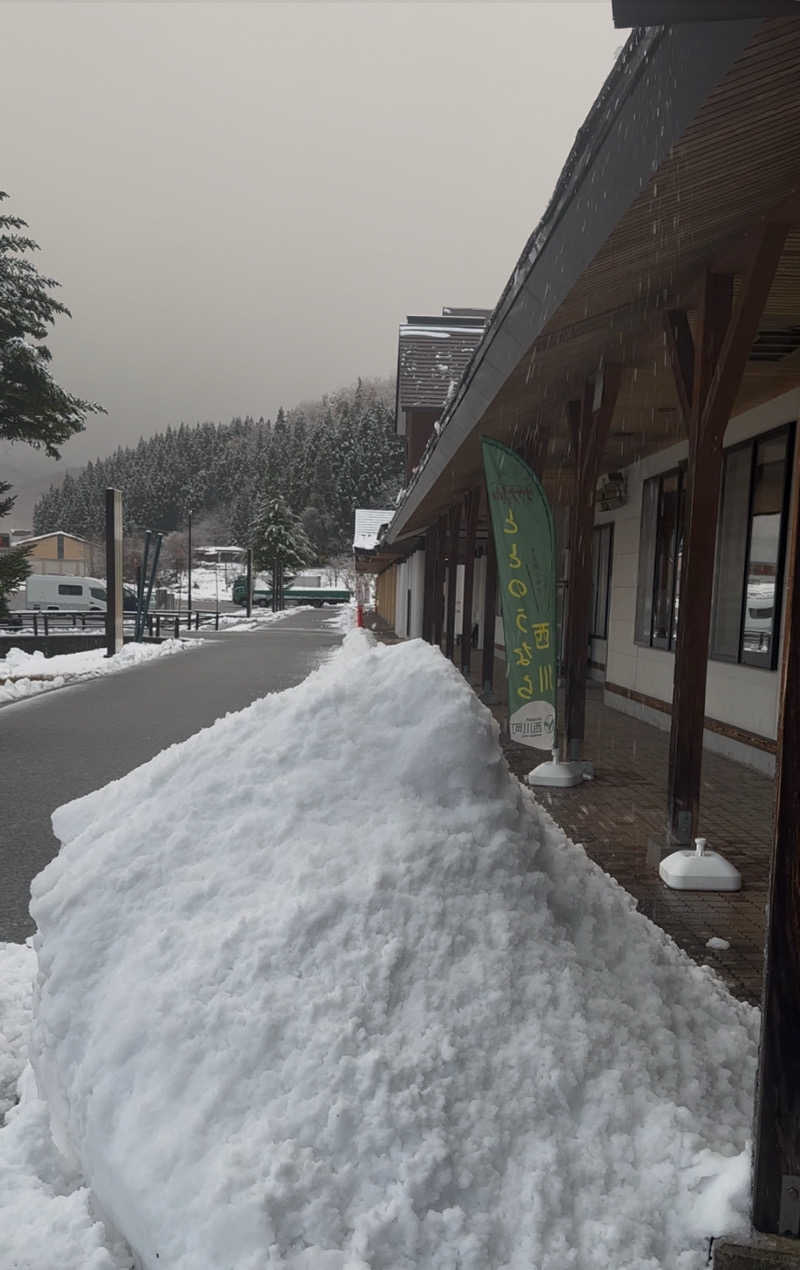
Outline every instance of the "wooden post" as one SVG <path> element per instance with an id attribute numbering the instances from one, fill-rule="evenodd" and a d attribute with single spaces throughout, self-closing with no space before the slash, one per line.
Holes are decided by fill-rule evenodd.
<path id="1" fill-rule="evenodd" d="M 443 516 L 438 520 L 436 539 L 436 548 L 434 582 L 434 644 L 440 648 L 441 645 L 444 621 L 444 598 L 443 594 L 444 572 L 444 556 L 447 538 L 447 517 Z"/>
<path id="2" fill-rule="evenodd" d="M 435 575 L 436 525 L 429 527 L 425 535 L 425 560 L 424 569 L 423 594 L 422 638 L 429 642 L 433 642 L 434 581 Z"/>
<path id="3" fill-rule="evenodd" d="M 795 505 L 788 543 L 786 611 L 782 665 L 776 777 L 776 803 L 766 939 L 760 1050 L 754 1132 L 753 1225 L 764 1233 L 800 1235 L 797 1217 L 800 1207 L 790 1192 L 800 1175 L 800 782 L 797 777 L 800 770 L 800 519 L 797 496 L 800 479 L 800 446 L 795 446 Z"/>
<path id="4" fill-rule="evenodd" d="M 592 594 L 592 534 L 594 526 L 596 489 L 603 454 L 619 389 L 621 370 L 618 365 L 602 367 L 596 379 L 587 381 L 582 402 L 567 403 L 575 451 L 576 475 L 570 527 L 570 546 L 568 592 L 565 638 L 565 724 L 568 760 L 581 759 L 585 727 L 585 691 Z"/>
<path id="5" fill-rule="evenodd" d="M 690 845 L 696 833 L 699 808 L 708 651 L 714 574 L 716 527 L 722 472 L 722 442 L 788 230 L 787 225 L 768 225 L 761 235 L 733 311 L 733 277 L 707 273 L 703 281 L 691 373 L 686 348 L 686 325 L 671 315 L 673 339 L 668 331 L 668 344 L 680 402 L 692 402 L 689 417 L 689 460 L 687 476 L 687 518 L 681 574 L 669 756 L 667 837 L 670 844 Z"/>
<path id="6" fill-rule="evenodd" d="M 487 540 L 486 548 L 487 558 L 483 615 L 483 644 L 481 678 L 483 693 L 490 693 L 493 688 L 495 649 L 495 621 L 497 578 L 497 559 L 491 517 L 489 512 Z"/>
<path id="7" fill-rule="evenodd" d="M 105 495 L 106 578 L 106 640 L 107 656 L 112 657 L 122 649 L 124 640 L 123 621 L 122 550 L 122 492 L 118 489 L 107 487 Z"/>
<path id="8" fill-rule="evenodd" d="M 459 538 L 461 515 L 461 503 L 456 503 L 451 508 L 448 515 L 448 559 L 447 582 L 447 600 L 445 642 L 445 654 L 449 660 L 455 660 L 455 616 L 459 549 Z"/>
<path id="9" fill-rule="evenodd" d="M 247 589 L 246 612 L 247 617 L 250 618 L 252 614 L 253 592 L 253 549 L 248 547 L 246 558 L 246 571 Z"/>
<path id="10" fill-rule="evenodd" d="M 465 566 L 462 613 L 461 652 L 461 671 L 469 681 L 471 671 L 472 639 L 472 618 L 474 583 L 475 543 L 478 513 L 480 504 L 480 488 L 466 493 L 464 507 L 466 532 L 465 547 Z"/>

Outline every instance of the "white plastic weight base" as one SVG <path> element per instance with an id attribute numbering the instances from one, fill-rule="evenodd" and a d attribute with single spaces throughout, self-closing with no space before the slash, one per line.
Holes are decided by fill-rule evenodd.
<path id="1" fill-rule="evenodd" d="M 585 765 L 581 762 L 561 762 L 558 758 L 540 764 L 531 770 L 526 778 L 527 783 L 534 787 L 556 787 L 565 788 L 577 786 L 584 781 Z"/>
<path id="2" fill-rule="evenodd" d="M 676 851 L 661 861 L 659 867 L 659 875 L 668 887 L 675 889 L 717 891 L 737 891 L 741 889 L 742 880 L 739 871 L 720 854 L 706 849 L 706 840 L 698 837 L 694 851 L 688 848 Z"/>

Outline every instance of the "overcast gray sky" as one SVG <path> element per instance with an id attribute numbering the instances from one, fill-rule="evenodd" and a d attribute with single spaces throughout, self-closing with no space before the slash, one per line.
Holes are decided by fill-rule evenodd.
<path id="1" fill-rule="evenodd" d="M 74 465 L 175 422 L 265 414 L 366 376 L 389 374 L 394 368 L 398 324 L 408 312 L 438 312 L 443 304 L 493 306 L 552 190 L 565 156 L 625 37 L 612 26 L 610 0 L 519 3 L 175 3 L 3 3 L 0 84 L 4 129 L 0 183 L 42 247 L 38 266 L 59 279 L 74 318 L 60 321 L 51 340 L 56 376 L 70 390 L 102 402 L 109 412 L 63 450 Z"/>

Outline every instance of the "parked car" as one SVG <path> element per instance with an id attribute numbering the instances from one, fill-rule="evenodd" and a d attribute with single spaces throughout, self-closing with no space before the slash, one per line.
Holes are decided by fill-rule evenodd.
<path id="1" fill-rule="evenodd" d="M 98 578 L 64 575 L 30 574 L 26 582 L 26 609 L 42 611 L 105 612 L 107 597 L 105 582 Z M 136 594 L 128 588 L 123 588 L 123 610 L 133 612 L 136 608 Z"/>

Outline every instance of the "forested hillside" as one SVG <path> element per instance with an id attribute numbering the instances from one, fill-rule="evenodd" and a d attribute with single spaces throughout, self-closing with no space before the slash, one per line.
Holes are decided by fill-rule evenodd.
<path id="1" fill-rule="evenodd" d="M 257 501 L 263 494 L 280 495 L 300 519 L 321 559 L 348 549 L 352 541 L 354 506 L 391 506 L 402 479 L 402 446 L 393 433 L 394 387 L 389 381 L 359 381 L 358 385 L 285 412 L 281 409 L 274 421 L 247 417 L 222 424 L 180 425 L 89 464 L 76 475 L 68 475 L 39 499 L 34 512 L 34 533 L 61 529 L 94 540 L 104 534 L 104 491 L 108 485 L 123 489 L 126 533 L 148 528 L 168 532 L 185 527 L 189 508 L 197 519 L 208 515 L 235 542 L 245 546 Z"/>

